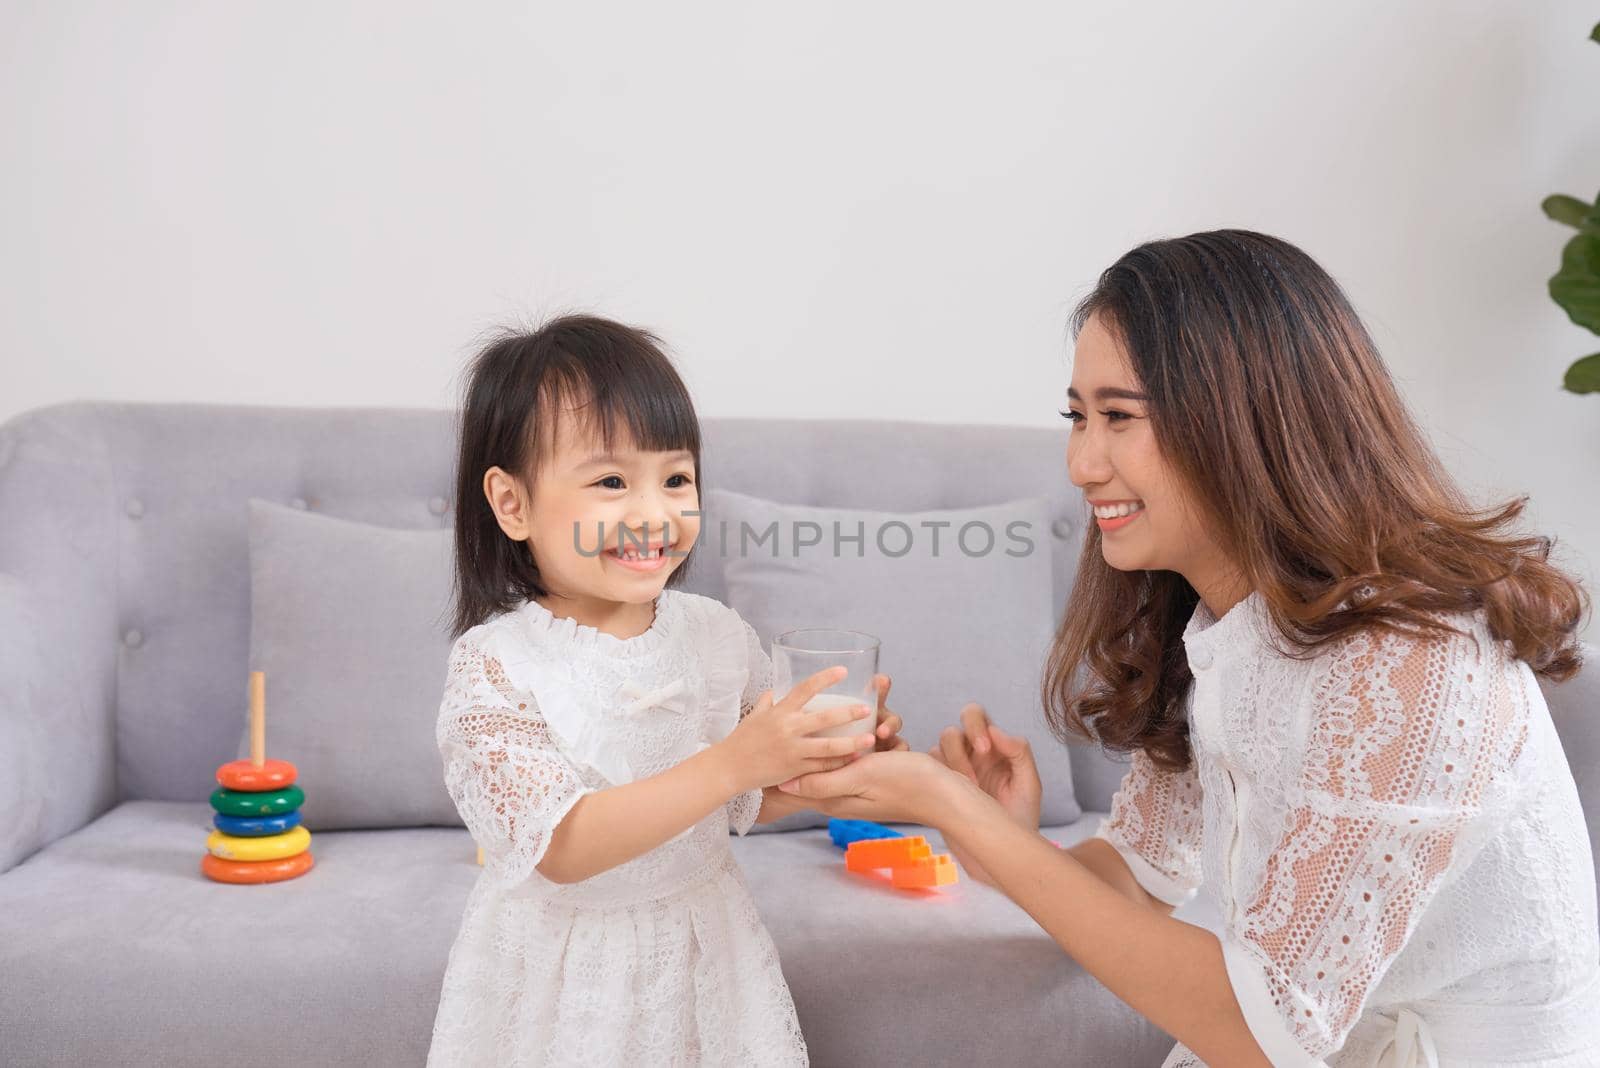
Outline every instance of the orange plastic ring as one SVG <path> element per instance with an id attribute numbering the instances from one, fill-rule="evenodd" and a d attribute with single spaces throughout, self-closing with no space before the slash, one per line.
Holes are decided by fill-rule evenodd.
<path id="1" fill-rule="evenodd" d="M 296 782 L 297 770 L 294 764 L 283 760 L 266 759 L 261 767 L 257 768 L 247 758 L 223 764 L 217 769 L 216 778 L 219 784 L 229 789 L 246 792 L 262 792 L 280 789 Z"/>
<path id="2" fill-rule="evenodd" d="M 259 884 L 286 880 L 302 875 L 311 869 L 314 863 L 312 853 L 308 851 L 280 860 L 251 862 L 224 860 L 208 853 L 201 858 L 201 871 L 207 877 L 215 881 L 233 884 Z"/>

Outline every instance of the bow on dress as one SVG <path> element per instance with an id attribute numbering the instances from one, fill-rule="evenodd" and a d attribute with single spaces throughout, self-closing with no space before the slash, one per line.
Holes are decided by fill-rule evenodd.
<path id="1" fill-rule="evenodd" d="M 681 677 L 653 691 L 647 691 L 634 682 L 625 683 L 618 691 L 619 699 L 628 703 L 624 711 L 631 714 L 657 709 L 674 714 L 683 714 L 687 709 L 687 681 Z"/>
<path id="2" fill-rule="evenodd" d="M 1395 1017 L 1393 1033 L 1388 1042 L 1379 1050 L 1372 1063 L 1375 1068 L 1439 1068 L 1437 1049 L 1425 1021 L 1409 1009 L 1401 1008 Z"/>

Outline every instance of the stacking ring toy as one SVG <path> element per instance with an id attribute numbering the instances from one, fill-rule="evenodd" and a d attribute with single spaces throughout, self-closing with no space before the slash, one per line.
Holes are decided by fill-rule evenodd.
<path id="1" fill-rule="evenodd" d="M 218 882 L 238 884 L 256 884 L 274 882 L 289 879 L 304 874 L 314 866 L 313 854 L 307 851 L 282 860 L 249 862 L 224 860 L 207 853 L 201 857 L 201 871 L 207 877 Z"/>
<path id="2" fill-rule="evenodd" d="M 233 791 L 220 787 L 211 794 L 210 803 L 217 812 L 234 816 L 261 816 L 280 815 L 299 808 L 303 804 L 305 795 L 300 786 L 293 785 L 279 790 L 253 793 Z"/>
<path id="3" fill-rule="evenodd" d="M 231 761 L 217 768 L 216 779 L 220 786 L 210 795 L 215 829 L 208 837 L 200 866 L 202 874 L 213 881 L 236 884 L 270 883 L 297 877 L 312 869 L 311 834 L 301 823 L 305 794 L 297 782 L 297 768 L 286 760 L 267 760 L 265 745 L 265 675 L 259 671 L 249 674 L 249 759 Z"/>
<path id="4" fill-rule="evenodd" d="M 291 762 L 273 759 L 265 759 L 260 767 L 255 766 L 250 759 L 231 761 L 219 767 L 216 774 L 217 781 L 221 786 L 235 791 L 258 792 L 274 790 L 289 786 L 297 780 L 297 770 Z"/>
<path id="5" fill-rule="evenodd" d="M 216 829 L 226 834 L 241 837 L 254 837 L 280 834 L 300 824 L 302 815 L 296 810 L 281 815 L 262 817 L 239 817 L 215 813 L 213 817 L 213 823 Z"/>

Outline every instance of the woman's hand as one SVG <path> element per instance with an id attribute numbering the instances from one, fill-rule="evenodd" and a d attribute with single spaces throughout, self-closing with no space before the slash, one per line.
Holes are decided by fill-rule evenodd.
<path id="1" fill-rule="evenodd" d="M 930 753 L 936 760 L 967 778 L 1000 803 L 1016 822 L 1030 830 L 1039 828 L 1042 783 L 1027 739 L 1008 734 L 990 720 L 981 704 L 970 703 L 962 709 L 960 725 L 946 728 Z"/>
<path id="2" fill-rule="evenodd" d="M 1042 786 L 1028 740 L 1005 733 L 990 720 L 981 705 L 969 703 L 961 711 L 961 725 L 946 728 L 930 753 L 935 760 L 960 774 L 997 801 L 1013 820 L 1028 830 L 1037 831 L 1039 826 Z M 993 886 L 993 881 L 980 864 L 954 844 L 947 842 L 947 847 L 970 876 Z"/>
<path id="3" fill-rule="evenodd" d="M 909 743 L 898 735 L 903 725 L 902 719 L 887 708 L 886 701 L 892 682 L 889 676 L 880 674 L 874 677 L 874 684 L 878 694 L 877 725 L 875 732 L 875 750 L 880 751 L 909 750 Z"/>
<path id="4" fill-rule="evenodd" d="M 961 787 L 960 778 L 928 755 L 903 750 L 867 753 L 836 770 L 802 776 L 779 787 L 784 793 L 807 800 L 812 807 L 828 815 L 843 818 L 907 822 L 935 825 L 944 810 L 943 791 L 952 785 Z"/>
<path id="5" fill-rule="evenodd" d="M 846 677 L 844 667 L 828 668 L 795 685 L 781 701 L 774 702 L 770 690 L 761 694 L 754 709 L 742 719 L 728 737 L 713 747 L 727 780 L 731 795 L 773 786 L 801 775 L 831 770 L 848 762 L 854 754 L 872 747 L 875 739 L 869 721 L 873 710 L 865 705 L 833 707 L 811 712 L 804 711 L 805 702 Z M 848 723 L 861 719 L 860 733 L 845 737 L 810 737 L 815 731 Z"/>

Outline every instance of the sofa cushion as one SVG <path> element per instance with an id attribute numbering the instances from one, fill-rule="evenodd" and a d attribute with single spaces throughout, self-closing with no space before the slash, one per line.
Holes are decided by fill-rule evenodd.
<path id="1" fill-rule="evenodd" d="M 315 868 L 295 880 L 256 887 L 212 883 L 199 873 L 211 812 L 204 802 L 126 802 L 85 828 L 47 847 L 0 878 L 0 1064 L 37 1066 L 126 1065 L 194 1066 L 291 1064 L 422 1065 L 445 965 L 468 888 L 478 872 L 472 841 L 461 828 L 314 833 Z"/>
<path id="2" fill-rule="evenodd" d="M 815 1065 L 1045 1065 L 1148 1066 L 1160 1064 L 1174 1042 L 1111 993 L 1063 952 L 1029 916 L 998 891 L 968 878 L 935 892 L 893 890 L 877 877 L 845 872 L 842 851 L 832 845 L 823 829 L 736 839 L 732 845 L 777 947 Z M 1092 835 L 1105 815 L 1087 812 L 1069 826 L 1045 829 L 1046 836 L 1065 847 Z M 1173 915 L 1216 932 L 1221 927 L 1215 905 L 1202 892 Z M 945 848 L 940 834 L 918 828 L 938 853 Z"/>
<path id="3" fill-rule="evenodd" d="M 450 645 L 446 621 L 450 592 L 450 532 L 382 527 L 310 513 L 254 499 L 250 507 L 251 667 L 266 673 L 267 755 L 295 763 L 305 795 L 303 819 L 311 830 L 462 824 L 443 781 L 435 730 Z M 241 717 L 240 757 L 248 756 L 248 730 Z M 239 708 L 243 710 L 245 688 L 241 679 Z"/>
<path id="4" fill-rule="evenodd" d="M 198 873 L 210 812 L 203 802 L 128 802 L 0 877 L 0 1063 L 29 1065 L 156 1064 L 173 1067 L 298 1062 L 352 1066 L 421 1065 L 426 1055 L 446 961 L 478 866 L 466 831 L 443 828 L 317 833 L 315 869 L 298 879 L 259 887 L 211 883 Z M 841 854 L 820 830 L 733 840 L 733 847 L 780 954 L 815 1065 L 994 1063 L 1020 1066 L 1078 1064 L 1143 1066 L 1159 1063 L 1172 1043 L 1066 957 L 1022 912 L 996 892 L 968 880 L 931 896 L 901 892 L 844 871 Z M 1050 835 L 1069 845 L 1098 826 L 1097 814 Z"/>
<path id="5" fill-rule="evenodd" d="M 1054 740 L 1042 715 L 1040 675 L 1054 631 L 1050 504 L 1034 498 L 968 509 L 899 513 L 782 504 L 715 488 L 706 495 L 699 552 L 720 560 L 730 602 L 769 647 L 775 635 L 799 627 L 839 627 L 869 632 L 881 639 L 880 669 L 895 680 L 888 704 L 905 720 L 904 736 L 916 750 L 929 749 L 968 701 L 979 701 L 1002 727 L 1032 740 L 1044 785 L 1044 822 L 1065 825 L 1080 816 L 1068 750 Z M 826 818 L 805 812 L 762 827 L 780 829 L 821 824 Z"/>

